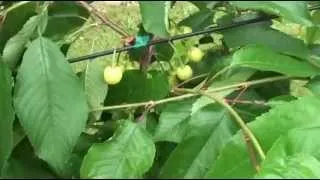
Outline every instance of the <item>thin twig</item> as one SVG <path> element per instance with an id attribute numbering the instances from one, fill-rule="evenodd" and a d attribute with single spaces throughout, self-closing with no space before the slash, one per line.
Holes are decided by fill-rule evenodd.
<path id="1" fill-rule="evenodd" d="M 90 12 L 92 13 L 101 20 L 104 24 L 108 26 L 112 29 L 118 33 L 122 36 L 124 37 L 128 37 L 129 35 L 129 33 L 128 33 L 121 28 L 115 23 L 110 20 L 110 19 L 105 16 L 104 16 L 95 8 L 86 2 L 84 1 L 78 1 L 80 5 L 81 5 L 85 8 Z"/>
<path id="2" fill-rule="evenodd" d="M 201 90 L 185 89 L 180 89 L 180 91 L 185 91 L 183 92 L 190 93 L 199 94 L 207 97 L 213 100 L 221 105 L 226 108 L 229 112 L 234 118 L 241 128 L 248 136 L 252 142 L 261 159 L 264 160 L 265 158 L 265 154 L 262 149 L 258 141 L 254 135 L 251 131 L 246 125 L 245 123 L 235 110 L 227 103 L 221 98 L 217 96 L 214 94 L 206 92 Z"/>
<path id="3" fill-rule="evenodd" d="M 107 106 L 90 110 L 93 112 L 98 111 L 102 111 L 119 109 L 130 108 L 134 108 L 143 106 L 151 104 L 157 105 L 175 101 L 179 101 L 188 98 L 196 96 L 199 96 L 196 94 L 185 94 L 180 96 L 172 97 L 156 101 L 151 101 L 138 103 L 126 104 L 121 105 Z M 260 84 L 277 81 L 289 79 L 291 77 L 285 76 L 279 76 L 275 77 L 267 78 L 262 79 L 244 82 L 225 86 L 212 89 L 207 91 L 208 93 L 217 92 L 229 89 L 231 89 L 244 86 L 250 86 Z M 179 92 L 181 88 L 175 88 L 174 91 Z"/>
<path id="4" fill-rule="evenodd" d="M 241 100 L 230 99 L 226 99 L 224 100 L 231 103 L 244 104 L 250 104 L 259 105 L 266 106 L 265 102 L 261 101 L 258 101 L 254 100 L 256 101 Z"/>
<path id="5" fill-rule="evenodd" d="M 254 168 L 255 168 L 256 172 L 259 172 L 260 170 L 260 166 L 258 162 L 254 151 L 254 147 L 252 146 L 252 142 L 251 142 L 249 137 L 243 130 L 244 140 L 246 143 L 248 149 L 248 153 Z"/>

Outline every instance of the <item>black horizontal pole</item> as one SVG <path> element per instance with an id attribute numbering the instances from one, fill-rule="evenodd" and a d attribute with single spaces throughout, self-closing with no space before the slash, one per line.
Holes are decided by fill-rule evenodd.
<path id="1" fill-rule="evenodd" d="M 168 38 L 156 40 L 154 40 L 146 44 L 146 46 L 156 45 L 159 44 L 166 43 L 177 40 L 185 39 L 194 36 L 216 32 L 225 30 L 245 25 L 261 22 L 270 20 L 274 18 L 275 18 L 279 17 L 275 15 L 269 15 L 271 16 L 266 16 L 238 22 L 236 22 L 232 24 L 220 27 L 217 27 L 209 28 L 205 30 L 178 35 Z M 78 62 L 99 57 L 113 54 L 115 52 L 117 53 L 127 51 L 135 48 L 137 47 L 131 46 L 124 46 L 126 47 L 115 48 L 103 51 L 97 52 L 79 57 L 73 58 L 68 59 L 69 62 L 72 63 Z M 320 8 L 320 6 L 315 6 L 317 7 L 312 7 L 308 9 L 310 10 L 315 10 Z"/>

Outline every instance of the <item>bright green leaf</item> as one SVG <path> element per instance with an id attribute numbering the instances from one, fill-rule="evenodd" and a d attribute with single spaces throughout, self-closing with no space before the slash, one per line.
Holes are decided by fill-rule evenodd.
<path id="1" fill-rule="evenodd" d="M 312 25 L 311 18 L 307 6 L 307 2 L 303 1 L 232 1 L 232 5 L 242 9 L 260 10 L 269 13 L 270 13 L 278 15 L 284 18 L 296 23 L 305 25 L 310 26 Z"/>
<path id="2" fill-rule="evenodd" d="M 265 152 L 269 150 L 273 144 L 281 135 L 285 134 L 290 130 L 299 127 L 307 126 L 309 124 L 320 123 L 320 118 L 318 114 L 318 108 L 320 105 L 320 99 L 316 97 L 304 97 L 298 100 L 285 103 L 276 106 L 267 113 L 260 116 L 254 121 L 248 124 L 248 126 L 256 137 Z M 241 130 L 232 139 L 222 150 L 216 162 L 215 161 L 207 174 L 206 173 L 206 178 L 242 178 L 251 178 L 256 173 L 252 165 L 248 153 L 246 144 Z"/>
<path id="3" fill-rule="evenodd" d="M 12 104 L 12 86 L 13 84 L 10 70 L 9 69 L 4 62 L 0 59 L 0 114 L 0 167 L 0 175 L 1 175 L 3 168 L 10 156 L 13 146 L 13 124 L 15 116 L 14 117 L 14 112 Z"/>
<path id="4" fill-rule="evenodd" d="M 70 66 L 63 55 L 60 51 L 58 46 L 46 38 L 40 37 L 33 41 L 25 52 L 22 63 L 18 71 L 15 92 L 15 106 L 21 125 L 24 129 L 38 157 L 48 162 L 55 171 L 60 174 L 64 174 L 65 166 L 78 139 L 81 133 L 85 128 L 88 115 L 88 108 L 86 98 L 81 85 L 80 81 L 73 72 Z"/>
<path id="5" fill-rule="evenodd" d="M 263 71 L 273 71 L 281 73 L 290 76 L 306 77 L 316 75 L 320 73 L 320 70 L 306 61 L 300 61 L 291 57 L 277 53 L 270 49 L 262 46 L 256 46 L 248 46 L 241 49 L 234 53 L 233 57 L 232 66 L 239 66 L 252 68 L 257 69 Z"/>
<path id="6" fill-rule="evenodd" d="M 156 129 L 154 136 L 154 140 L 157 141 L 162 141 L 181 142 L 186 132 L 188 124 L 188 122 L 190 119 L 192 104 L 194 103 L 195 99 L 188 99 L 186 100 L 180 101 L 167 104 L 161 112 L 159 119 L 159 123 Z"/>
<path id="7" fill-rule="evenodd" d="M 294 179 L 298 178 L 302 179 L 307 178 L 320 178 L 320 162 L 314 157 L 310 155 L 306 154 L 297 154 L 290 156 L 283 158 L 284 157 L 279 157 L 279 159 L 275 161 L 268 161 L 268 163 L 264 163 L 264 166 L 257 177 L 258 178 L 267 178 L 286 179 Z"/>
<path id="8" fill-rule="evenodd" d="M 163 38 L 168 37 L 169 33 L 168 34 L 169 24 L 169 20 L 168 15 L 171 3 L 170 1 L 139 1 L 139 3 L 143 26 L 146 31 L 155 35 Z"/>
<path id="9" fill-rule="evenodd" d="M 317 122 L 313 123 L 315 124 L 311 123 L 304 126 L 306 127 L 296 128 L 291 130 L 286 134 L 280 137 L 274 144 L 267 154 L 270 157 L 267 159 L 273 160 L 277 159 L 281 156 L 283 157 L 293 155 L 299 153 L 309 154 L 315 157 L 319 160 L 320 158 L 319 148 L 320 146 L 320 142 L 314 140 L 319 137 L 318 136 L 320 132 L 320 124 Z"/>
<path id="10" fill-rule="evenodd" d="M 177 147 L 170 156 L 168 160 L 161 170 L 160 177 L 163 178 L 203 178 L 207 171 L 218 155 L 221 149 L 228 141 L 238 129 L 235 125 L 233 121 L 223 108 L 219 105 L 215 104 L 216 105 L 209 105 L 194 113 L 189 122 L 187 130 L 184 139 Z"/>
<path id="11" fill-rule="evenodd" d="M 107 94 L 108 90 L 108 85 L 104 80 L 103 73 L 104 75 L 104 68 L 100 62 L 96 61 L 88 61 L 87 64 L 86 69 L 83 74 L 82 79 L 82 80 L 89 105 L 90 109 L 94 109 L 103 107 L 103 104 Z M 102 112 L 101 111 L 99 112 L 93 112 L 93 115 L 95 120 L 99 120 L 101 116 Z"/>
<path id="12" fill-rule="evenodd" d="M 80 172 L 81 178 L 141 178 L 143 174 L 147 172 L 152 166 L 156 151 L 155 146 L 153 142 L 151 137 L 146 130 L 142 128 L 138 125 L 126 119 L 123 123 L 115 133 L 115 135 L 104 143 L 94 144 L 89 150 L 83 161 Z"/>
<path id="13" fill-rule="evenodd" d="M 294 129 L 288 132 L 288 134 L 279 138 L 274 144 L 268 153 L 265 161 L 263 161 L 261 170 L 256 177 L 269 177 L 288 178 L 292 177 L 297 178 L 320 178 L 319 169 L 320 165 L 319 161 L 320 155 L 318 151 L 320 147 L 320 143 L 318 141 L 314 141 L 314 139 L 318 138 L 320 131 L 319 124 L 315 126 L 311 125 L 310 127 Z"/>
<path id="14" fill-rule="evenodd" d="M 273 29 L 270 28 L 271 22 L 262 22 L 258 23 L 250 24 L 222 31 L 223 36 L 226 43 L 229 48 L 235 48 L 239 47 L 253 44 L 254 45 L 262 45 L 270 48 L 277 52 L 297 57 L 303 59 L 309 59 L 309 51 L 307 47 L 302 40 L 297 39 Z"/>

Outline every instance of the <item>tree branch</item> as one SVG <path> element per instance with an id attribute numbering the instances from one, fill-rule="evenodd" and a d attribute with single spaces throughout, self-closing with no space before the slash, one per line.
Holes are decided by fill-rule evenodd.
<path id="1" fill-rule="evenodd" d="M 104 16 L 95 8 L 86 2 L 84 1 L 78 1 L 78 3 L 88 10 L 90 12 L 100 19 L 104 24 L 108 26 L 119 34 L 124 37 L 128 37 L 129 35 L 129 33 L 128 33 L 121 28 L 115 23 L 113 22 L 108 18 Z"/>

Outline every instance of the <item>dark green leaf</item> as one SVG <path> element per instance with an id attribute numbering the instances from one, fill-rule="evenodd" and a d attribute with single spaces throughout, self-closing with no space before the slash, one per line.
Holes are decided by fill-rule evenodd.
<path id="1" fill-rule="evenodd" d="M 144 28 L 146 31 L 162 38 L 168 37 L 169 33 L 168 34 L 169 25 L 169 21 L 168 16 L 171 3 L 170 1 L 139 1 L 140 11 L 142 19 L 142 23 Z"/>
<path id="2" fill-rule="evenodd" d="M 37 158 L 35 154 L 29 141 L 28 141 L 26 137 L 24 140 L 19 143 L 12 153 L 12 155 L 9 160 L 3 175 L 3 178 L 15 179 L 18 178 L 28 178 L 32 179 L 37 178 L 57 178 L 54 174 L 47 166 L 44 162 Z"/>
<path id="3" fill-rule="evenodd" d="M 191 27 L 193 31 L 197 31 L 202 30 L 207 27 L 213 24 L 213 17 L 214 13 L 211 10 L 207 9 L 202 9 L 202 10 L 195 13 L 191 15 L 185 19 L 178 23 L 180 24 L 177 25 L 182 26 L 186 26 Z"/>
<path id="4" fill-rule="evenodd" d="M 269 82 L 270 83 L 261 84 L 258 86 L 253 87 L 254 89 L 258 94 L 258 95 L 262 97 L 263 99 L 268 100 L 274 97 L 284 95 L 290 94 L 290 79 L 284 79 L 284 80 Z M 281 74 L 279 73 L 268 71 L 258 71 L 252 76 L 250 80 L 254 80 L 266 78 L 270 78 L 278 76 L 281 76 Z"/>
<path id="5" fill-rule="evenodd" d="M 236 103 L 232 106 L 244 120 L 245 122 L 249 122 L 252 121 L 257 117 L 263 113 L 267 112 L 269 110 L 269 106 L 266 104 L 264 104 L 264 100 L 257 92 L 252 89 L 248 89 L 244 91 L 240 90 L 236 91 L 228 96 L 227 95 L 226 99 L 230 100 L 229 103 Z M 248 101 L 252 103 L 252 104 L 241 103 L 241 101 Z"/>
<path id="6" fill-rule="evenodd" d="M 234 53 L 233 57 L 232 66 L 240 66 L 252 68 L 257 69 L 263 71 L 273 71 L 281 73 L 290 76 L 306 77 L 316 75 L 320 73 L 320 70 L 306 61 L 300 61 L 291 57 L 277 53 L 267 47 L 251 45 L 243 48 Z"/>
<path id="7" fill-rule="evenodd" d="M 3 60 L 8 64 L 11 69 L 15 68 L 21 57 L 25 49 L 25 47 L 27 43 L 35 32 L 36 28 L 37 28 L 41 18 L 41 15 L 36 15 L 38 16 L 33 16 L 25 23 L 23 27 L 16 35 L 12 37 L 7 41 L 3 51 Z"/>
<path id="8" fill-rule="evenodd" d="M 156 151 L 155 146 L 153 142 L 151 137 L 146 130 L 142 128 L 138 125 L 128 120 L 124 120 L 123 123 L 115 133 L 115 135 L 104 143 L 94 144 L 89 150 L 82 163 L 80 172 L 81 174 L 81 178 L 141 178 L 143 174 L 147 172 L 152 166 Z"/>
<path id="9" fill-rule="evenodd" d="M 272 49 L 277 52 L 297 57 L 303 59 L 308 59 L 309 50 L 302 40 L 296 39 L 290 36 L 270 28 L 271 22 L 262 22 L 260 23 L 249 24 L 243 26 L 222 31 L 224 38 L 226 43 L 229 48 L 236 48 L 238 47 L 252 44 L 257 45 L 263 45 L 268 47 Z"/>
<path id="10" fill-rule="evenodd" d="M 306 1 L 295 1 L 297 2 L 291 1 L 264 1 L 260 2 L 256 1 L 232 1 L 232 5 L 242 9 L 260 10 L 269 13 L 270 13 L 278 15 L 282 17 L 298 24 L 301 24 L 309 26 L 313 23 L 310 21 L 311 17 L 308 10 Z"/>
<path id="11" fill-rule="evenodd" d="M 10 38 L 14 35 L 18 33 L 28 19 L 32 16 L 37 14 L 35 11 L 35 1 L 22 1 L 24 2 L 19 2 L 13 5 L 10 9 L 10 10 L 5 13 L 5 18 L 2 24 L 1 23 L 0 34 L 1 34 L 0 39 L 0 52 L 2 52 L 6 42 Z"/>
<path id="12" fill-rule="evenodd" d="M 170 156 L 166 164 L 162 167 L 160 177 L 163 178 L 203 178 L 207 171 L 218 155 L 221 149 L 228 141 L 236 131 L 237 129 L 233 121 L 223 108 L 219 105 L 209 105 L 201 109 L 192 115 L 191 120 L 189 121 L 187 130 L 184 139 L 177 147 Z"/>
<path id="13" fill-rule="evenodd" d="M 13 128 L 14 116 L 14 112 L 12 104 L 12 89 L 13 83 L 10 70 L 8 68 L 5 63 L 1 60 L 1 56 L 0 59 L 0 112 L 0 165 L 0 175 L 1 175 L 3 168 L 10 156 L 13 146 Z"/>
<path id="14" fill-rule="evenodd" d="M 259 117 L 254 121 L 248 124 L 248 126 L 258 140 L 264 151 L 266 152 L 270 149 L 272 145 L 281 135 L 286 134 L 290 130 L 299 127 L 307 126 L 309 124 L 320 123 L 320 118 L 318 114 L 318 108 L 320 105 L 320 99 L 316 97 L 303 97 L 303 98 L 276 106 L 268 112 Z M 254 176 L 255 171 L 251 163 L 243 136 L 240 130 L 222 150 L 216 162 L 212 166 L 206 176 L 206 178 L 235 178 L 233 177 L 242 178 L 249 178 Z M 295 112 L 293 113 L 287 113 L 289 112 Z"/>
<path id="15" fill-rule="evenodd" d="M 165 73 L 158 71 L 150 71 L 146 74 L 138 70 L 129 70 L 124 72 L 123 77 L 119 84 L 113 85 L 114 86 L 109 86 L 109 90 L 108 95 L 106 101 L 109 104 L 118 104 L 123 103 L 138 102 L 152 100 L 158 100 L 168 95 L 169 91 L 169 86 L 168 79 Z"/>
<path id="16" fill-rule="evenodd" d="M 160 142 L 156 143 L 156 155 L 155 160 L 152 167 L 146 175 L 145 178 L 151 179 L 155 179 L 159 177 L 160 170 L 163 165 L 166 161 L 171 153 L 175 148 L 176 147 L 176 143 L 168 142 Z"/>
<path id="17" fill-rule="evenodd" d="M 208 8 L 206 9 L 211 9 L 215 7 L 217 4 L 222 3 L 218 1 L 191 1 L 194 5 L 198 7 L 200 10 L 204 9 Z"/>
<path id="18" fill-rule="evenodd" d="M 64 1 L 62 2 L 53 2 L 48 8 L 48 22 L 46 30 L 44 34 L 44 36 L 48 37 L 53 40 L 57 41 L 61 40 L 70 33 L 76 30 L 80 27 L 86 22 L 86 18 L 88 18 L 90 14 L 87 9 L 86 9 L 75 1 Z"/>
<path id="19" fill-rule="evenodd" d="M 81 85 L 80 81 L 73 72 L 70 66 L 63 55 L 58 46 L 46 38 L 40 37 L 32 42 L 24 55 L 23 60 L 17 75 L 17 81 L 15 89 L 15 106 L 20 122 L 32 144 L 38 157 L 48 162 L 55 171 L 60 174 L 64 174 L 65 166 L 78 139 L 85 127 L 88 115 L 88 108 L 86 98 Z"/>
<path id="20" fill-rule="evenodd" d="M 172 56 L 173 58 L 174 52 L 174 51 L 172 47 L 167 43 L 163 44 L 160 44 L 155 46 L 156 54 L 156 58 L 160 61 L 167 61 L 171 60 Z"/>
<path id="21" fill-rule="evenodd" d="M 16 147 L 26 136 L 26 135 L 18 120 L 16 120 L 14 122 L 13 129 L 14 133 L 13 136 L 14 144 L 13 142 L 13 147 Z"/>

